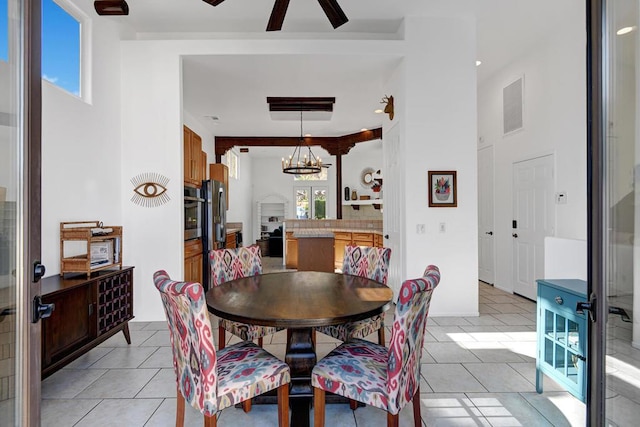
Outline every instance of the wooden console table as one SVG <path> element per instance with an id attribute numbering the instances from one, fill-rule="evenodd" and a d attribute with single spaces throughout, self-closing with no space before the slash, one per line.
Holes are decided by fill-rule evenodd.
<path id="1" fill-rule="evenodd" d="M 128 321 L 133 319 L 133 267 L 123 267 L 115 270 L 103 270 L 93 273 L 88 279 L 85 273 L 69 277 L 53 276 L 42 279 L 42 302 L 46 304 L 55 303 L 55 308 L 51 316 L 42 321 L 42 378 L 45 378 L 120 331 L 122 331 L 127 342 L 131 343 L 128 325 Z"/>

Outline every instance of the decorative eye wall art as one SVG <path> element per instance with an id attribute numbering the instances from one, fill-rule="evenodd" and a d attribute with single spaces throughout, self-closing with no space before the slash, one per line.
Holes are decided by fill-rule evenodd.
<path id="1" fill-rule="evenodd" d="M 131 181 L 134 187 L 134 193 L 131 199 L 132 202 L 144 207 L 156 207 L 166 203 L 171 199 L 167 193 L 168 178 L 158 173 L 142 173 L 132 178 Z"/>

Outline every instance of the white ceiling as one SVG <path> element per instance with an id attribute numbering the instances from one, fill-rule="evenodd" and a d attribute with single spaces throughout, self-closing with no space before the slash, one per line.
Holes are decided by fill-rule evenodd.
<path id="1" fill-rule="evenodd" d="M 316 0 L 291 0 L 282 31 L 268 33 L 264 31 L 275 0 L 227 0 L 215 8 L 200 0 L 129 0 L 130 15 L 125 17 L 101 17 L 97 19 L 112 19 L 127 25 L 141 38 L 195 38 L 199 37 L 266 38 L 335 38 L 349 33 L 350 38 L 395 38 L 405 15 L 439 15 L 451 12 L 477 18 L 477 58 L 483 62 L 478 69 L 478 81 L 482 81 L 552 32 L 551 28 L 568 19 L 583 19 L 584 0 L 338 0 L 350 21 L 334 31 Z M 304 132 L 317 136 L 335 136 L 357 132 L 362 128 L 381 127 L 382 116 L 372 111 L 380 106 L 382 81 L 398 63 L 398 58 L 386 58 L 330 56 L 229 56 L 184 58 L 184 108 L 196 118 L 201 119 L 218 136 L 297 136 L 300 132 L 300 122 L 272 120 L 268 111 L 266 96 L 335 96 L 337 101 L 330 121 L 304 121 Z M 220 119 L 215 122 L 205 116 L 216 116 Z M 252 148 L 252 154 L 262 151 Z"/>

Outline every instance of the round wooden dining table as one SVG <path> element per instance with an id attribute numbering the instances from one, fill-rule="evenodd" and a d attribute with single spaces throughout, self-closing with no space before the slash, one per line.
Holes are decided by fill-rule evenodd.
<path id="1" fill-rule="evenodd" d="M 233 280 L 211 289 L 205 294 L 209 312 L 222 318 L 243 323 L 288 328 L 285 362 L 290 366 L 292 379 L 290 391 L 291 426 L 309 426 L 310 409 L 313 393 L 310 381 L 311 372 L 316 362 L 316 355 L 312 335 L 312 328 L 317 326 L 336 325 L 368 318 L 382 313 L 392 306 L 393 291 L 384 284 L 366 278 L 336 273 L 305 271 L 290 271 L 264 274 Z"/>

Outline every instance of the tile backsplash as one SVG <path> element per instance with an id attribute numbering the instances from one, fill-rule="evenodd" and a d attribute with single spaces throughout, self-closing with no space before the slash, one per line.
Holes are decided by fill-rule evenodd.
<path id="1" fill-rule="evenodd" d="M 285 226 L 287 230 L 304 228 L 319 229 L 327 228 L 328 229 L 365 229 L 375 231 L 382 231 L 383 227 L 383 223 L 382 219 L 343 219 L 339 220 L 335 219 L 320 220 L 304 219 L 285 219 Z"/>

